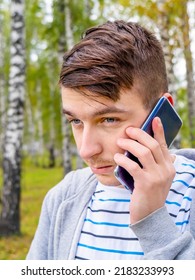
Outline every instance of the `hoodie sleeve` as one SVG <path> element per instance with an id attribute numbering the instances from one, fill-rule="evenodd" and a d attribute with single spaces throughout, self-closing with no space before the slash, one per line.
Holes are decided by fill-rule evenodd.
<path id="1" fill-rule="evenodd" d="M 186 260 L 195 259 L 195 241 L 191 232 L 187 231 L 182 234 L 174 223 L 167 211 L 165 206 L 152 213 L 140 221 L 130 226 L 131 228 L 138 238 L 144 252 L 144 259 L 165 260 L 180 260 L 184 259 Z M 191 213 L 192 218 L 195 214 Z"/>

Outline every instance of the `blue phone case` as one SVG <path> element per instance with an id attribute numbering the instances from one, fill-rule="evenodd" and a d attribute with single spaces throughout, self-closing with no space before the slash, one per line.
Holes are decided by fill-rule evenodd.
<path id="1" fill-rule="evenodd" d="M 161 97 L 145 121 L 141 128 L 142 129 L 152 136 L 153 136 L 152 125 L 152 120 L 157 116 L 160 118 L 164 128 L 165 137 L 168 148 L 169 147 L 173 141 L 182 125 L 182 121 L 181 119 L 174 108 L 171 104 L 166 97 Z M 115 169 L 114 173 L 119 182 L 127 188 L 132 194 L 134 187 L 134 182 L 133 178 L 123 167 L 119 166 L 118 165 Z M 137 157 L 127 151 L 126 150 L 125 154 L 129 159 L 136 161 L 142 168 L 142 166 Z"/>

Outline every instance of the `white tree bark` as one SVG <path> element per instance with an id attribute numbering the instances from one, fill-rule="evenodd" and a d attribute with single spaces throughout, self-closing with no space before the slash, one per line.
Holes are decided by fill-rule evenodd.
<path id="1" fill-rule="evenodd" d="M 25 61 L 24 38 L 24 0 L 11 0 L 11 38 L 10 61 L 9 88 L 7 119 L 3 149 L 3 186 L 2 209 L 2 213 L 1 217 L 4 222 L 4 228 L 5 234 L 14 233 L 18 233 L 20 230 L 20 200 L 21 178 L 21 156 L 24 119 L 25 82 Z"/>
<path id="2" fill-rule="evenodd" d="M 5 43 L 3 39 L 3 34 L 2 26 L 3 26 L 1 18 L 0 19 L 0 147 L 2 147 L 4 135 L 5 120 L 6 120 L 5 116 L 6 108 L 6 101 L 5 88 L 5 84 L 4 67 L 4 60 L 3 56 L 5 47 Z"/>

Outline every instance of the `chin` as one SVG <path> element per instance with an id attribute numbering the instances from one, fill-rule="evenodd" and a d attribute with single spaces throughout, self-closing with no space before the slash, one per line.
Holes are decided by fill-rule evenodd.
<path id="1" fill-rule="evenodd" d="M 114 175 L 97 175 L 96 173 L 97 180 L 104 185 L 111 186 L 117 186 L 121 185 L 119 181 L 118 181 Z"/>

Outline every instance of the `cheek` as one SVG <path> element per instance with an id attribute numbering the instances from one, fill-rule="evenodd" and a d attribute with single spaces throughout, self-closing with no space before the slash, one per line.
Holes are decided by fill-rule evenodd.
<path id="1" fill-rule="evenodd" d="M 124 151 L 118 146 L 117 141 L 120 138 L 126 138 L 128 137 L 125 132 L 125 129 L 122 130 L 118 132 L 119 133 L 114 132 L 107 137 L 107 140 L 104 146 L 104 149 L 110 150 L 109 151 L 113 154 L 117 153 L 115 152 L 123 153 Z"/>

